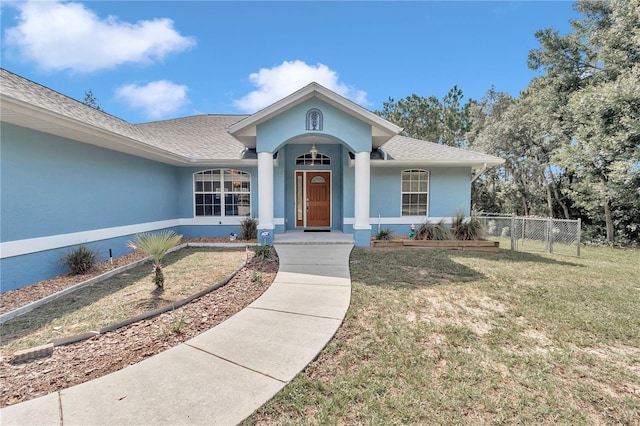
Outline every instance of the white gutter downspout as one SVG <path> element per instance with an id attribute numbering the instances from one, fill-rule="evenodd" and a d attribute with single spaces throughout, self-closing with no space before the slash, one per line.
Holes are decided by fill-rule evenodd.
<path id="1" fill-rule="evenodd" d="M 471 183 L 472 183 L 481 175 L 487 170 L 487 163 L 484 163 L 483 166 L 483 168 L 472 178 Z"/>

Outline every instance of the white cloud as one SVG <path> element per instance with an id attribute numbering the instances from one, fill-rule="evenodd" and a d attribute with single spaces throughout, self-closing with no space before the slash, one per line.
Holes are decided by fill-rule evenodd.
<path id="1" fill-rule="evenodd" d="M 110 68 L 127 63 L 146 63 L 162 59 L 168 54 L 184 50 L 194 45 L 195 41 L 191 38 L 180 35 L 173 27 L 173 21 L 165 18 L 139 21 L 135 23 L 122 22 L 112 15 L 102 19 L 93 12 L 80 3 L 65 3 L 46 1 L 31 1 L 24 3 L 18 3 L 20 14 L 17 25 L 6 30 L 5 46 L 14 49 L 20 55 L 35 62 L 44 69 L 53 71 L 68 70 L 79 72 L 89 72 Z"/>
<path id="2" fill-rule="evenodd" d="M 366 92 L 359 90 L 340 82 L 338 73 L 323 64 L 309 65 L 302 61 L 286 61 L 281 64 L 269 69 L 263 68 L 256 73 L 250 74 L 249 79 L 257 89 L 251 92 L 242 98 L 234 101 L 234 105 L 242 112 L 252 113 L 269 105 L 287 96 L 310 83 L 315 82 L 363 106 L 369 105 Z"/>
<path id="3" fill-rule="evenodd" d="M 119 87 L 116 91 L 116 97 L 128 103 L 131 108 L 135 109 L 142 110 L 146 117 L 150 119 L 159 119 L 176 112 L 189 103 L 187 96 L 188 87 L 184 85 L 180 85 L 164 80 L 159 80 L 143 85 L 139 85 L 131 84 Z"/>

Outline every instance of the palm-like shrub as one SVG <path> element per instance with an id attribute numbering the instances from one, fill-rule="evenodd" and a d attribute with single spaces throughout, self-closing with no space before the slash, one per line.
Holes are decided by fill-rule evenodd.
<path id="1" fill-rule="evenodd" d="M 181 240 L 182 236 L 171 230 L 167 230 L 155 233 L 142 233 L 136 234 L 136 241 L 128 241 L 127 246 L 151 256 L 154 267 L 155 276 L 154 277 L 154 282 L 158 288 L 164 288 L 164 275 L 162 269 L 161 262 L 163 258 L 171 248 L 175 246 Z"/>
<path id="2" fill-rule="evenodd" d="M 458 240 L 479 240 L 484 238 L 486 233 L 484 227 L 479 219 L 475 217 L 467 218 L 462 214 L 458 214 L 452 219 L 451 228 L 454 238 Z"/>
<path id="3" fill-rule="evenodd" d="M 451 239 L 451 232 L 449 228 L 444 221 L 445 220 L 441 220 L 437 223 L 424 222 L 416 231 L 414 238 L 416 240 L 446 240 Z"/>

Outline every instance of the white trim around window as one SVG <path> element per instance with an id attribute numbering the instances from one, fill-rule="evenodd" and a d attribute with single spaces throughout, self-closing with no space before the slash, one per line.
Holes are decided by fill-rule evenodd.
<path id="1" fill-rule="evenodd" d="M 429 213 L 430 171 L 422 169 L 408 169 L 401 172 L 401 183 L 400 212 L 401 216 L 414 217 L 428 217 Z"/>
<path id="2" fill-rule="evenodd" d="M 247 217 L 251 215 L 251 174 L 240 170 L 224 168 L 199 171 L 193 174 L 193 214 L 195 218 Z"/>

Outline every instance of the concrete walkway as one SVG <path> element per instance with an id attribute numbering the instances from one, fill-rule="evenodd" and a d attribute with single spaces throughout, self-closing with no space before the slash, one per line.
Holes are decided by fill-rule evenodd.
<path id="1" fill-rule="evenodd" d="M 0 410 L 0 425 L 147 425 L 154 424 L 183 425 L 187 424 L 232 425 L 239 423 L 276 394 L 317 356 L 340 326 L 350 303 L 351 283 L 349 269 L 349 255 L 353 245 L 352 241 L 318 241 L 311 244 L 296 244 L 295 239 L 274 243 L 280 259 L 280 268 L 274 282 L 264 294 L 245 309 L 219 325 L 178 346 L 112 374 L 54 393 Z"/>

